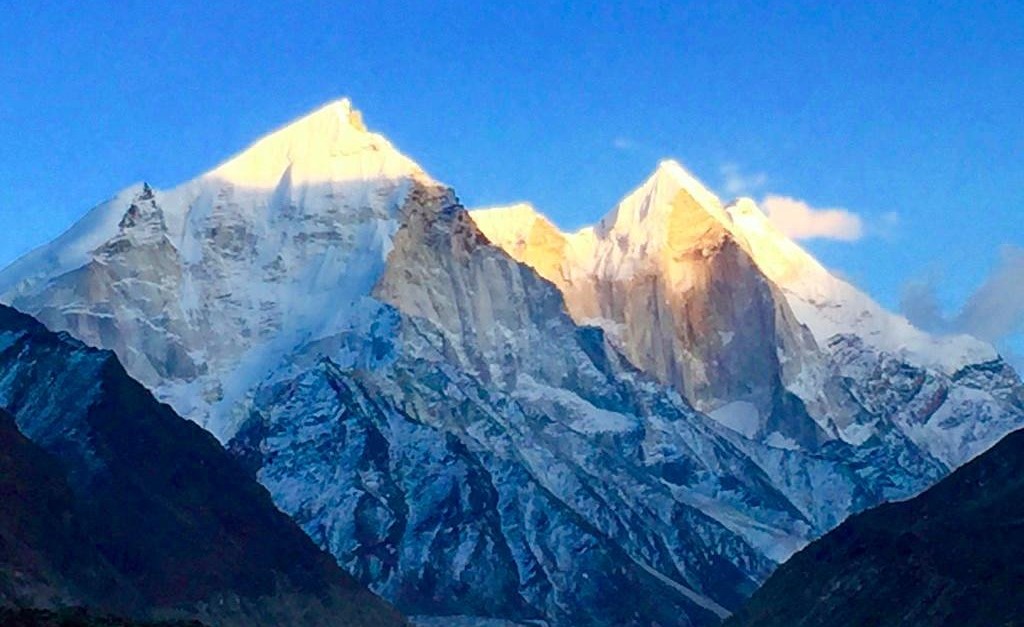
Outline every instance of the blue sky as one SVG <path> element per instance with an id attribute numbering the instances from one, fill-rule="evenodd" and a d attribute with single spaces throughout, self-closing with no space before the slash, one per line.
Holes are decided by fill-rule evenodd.
<path id="1" fill-rule="evenodd" d="M 815 208 L 838 207 L 860 219 L 862 236 L 854 242 L 815 238 L 804 243 L 822 259 L 894 308 L 911 282 L 912 309 L 935 328 L 969 326 L 959 309 L 982 287 L 1001 295 L 990 279 L 1016 276 L 1024 233 L 1024 2 L 917 2 L 883 3 L 753 2 L 604 4 L 539 2 L 316 2 L 262 3 L 122 2 L 11 3 L 0 15 L 0 214 L 0 265 L 57 235 L 87 209 L 137 179 L 168 187 L 204 171 L 266 132 L 329 100 L 349 95 L 369 123 L 456 191 L 468 206 L 529 199 L 566 229 L 595 221 L 665 157 L 677 158 L 712 187 L 791 197 Z"/>

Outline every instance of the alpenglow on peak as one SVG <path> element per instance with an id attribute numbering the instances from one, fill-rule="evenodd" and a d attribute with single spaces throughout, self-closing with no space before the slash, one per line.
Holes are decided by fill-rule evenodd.
<path id="1" fill-rule="evenodd" d="M 637 188 L 620 201 L 595 227 L 597 234 L 602 237 L 612 234 L 652 242 L 661 242 L 664 238 L 667 223 L 675 212 L 682 211 L 687 214 L 695 212 L 712 217 L 719 221 L 727 221 L 719 198 L 674 159 L 661 160 L 654 172 Z"/>
<path id="2" fill-rule="evenodd" d="M 808 282 L 828 298 L 813 300 L 772 281 L 758 262 L 758 251 L 714 196 L 676 162 L 666 161 L 615 209 L 612 231 L 592 227 L 567 235 L 527 205 L 469 216 L 450 189 L 433 183 L 383 138 L 364 129 L 346 101 L 329 105 L 264 138 L 214 172 L 167 191 L 134 188 L 97 208 L 69 233 L 0 274 L 0 299 L 38 316 L 51 328 L 116 352 L 131 373 L 182 414 L 204 426 L 247 465 L 283 509 L 355 576 L 404 610 L 423 615 L 547 622 L 552 626 L 641 624 L 715 625 L 785 557 L 856 510 L 917 491 L 1024 419 L 1019 378 L 1000 363 L 973 364 L 961 379 L 895 362 L 866 343 L 887 339 L 888 318 L 842 292 L 830 278 Z M 608 602 L 608 591 L 658 602 L 640 606 Z"/>
<path id="3" fill-rule="evenodd" d="M 385 137 L 369 131 L 363 122 L 362 115 L 346 97 L 329 103 L 267 135 L 205 175 L 240 186 L 264 189 L 277 187 L 286 176 L 291 185 L 378 179 L 397 179 L 412 177 L 426 181 L 430 179 L 420 166 L 397 150 Z"/>

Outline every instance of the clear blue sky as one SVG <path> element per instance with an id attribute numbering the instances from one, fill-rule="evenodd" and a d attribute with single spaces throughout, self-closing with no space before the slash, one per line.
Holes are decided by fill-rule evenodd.
<path id="1" fill-rule="evenodd" d="M 528 199 L 566 228 L 595 221 L 664 157 L 676 157 L 714 188 L 724 188 L 723 165 L 733 164 L 749 175 L 763 173 L 767 181 L 755 192 L 787 194 L 817 206 L 841 206 L 863 217 L 868 235 L 856 243 L 810 241 L 811 250 L 892 307 L 908 279 L 934 279 L 942 306 L 951 314 L 998 264 L 1000 246 L 1024 244 L 1024 2 L 845 2 L 838 8 L 817 2 L 625 2 L 626 9 L 579 2 L 303 2 L 273 3 L 121 2 L 7 2 L 0 22 L 0 265 L 55 236 L 90 207 L 137 179 L 168 187 L 202 172 L 267 131 L 329 100 L 349 95 L 372 128 L 381 131 L 438 178 L 452 184 L 468 206 Z M 882 218 L 893 211 L 900 217 L 895 226 Z"/>

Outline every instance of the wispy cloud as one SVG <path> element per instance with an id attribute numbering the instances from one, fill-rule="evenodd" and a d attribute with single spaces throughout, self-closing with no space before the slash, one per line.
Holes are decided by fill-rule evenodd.
<path id="1" fill-rule="evenodd" d="M 916 326 L 929 332 L 942 333 L 947 333 L 952 330 L 953 322 L 945 317 L 936 295 L 935 280 L 931 278 L 925 280 L 920 279 L 909 281 L 903 286 L 900 301 L 900 308 L 904 316 Z"/>
<path id="2" fill-rule="evenodd" d="M 1024 249 L 1014 246 L 1006 246 L 1003 251 L 1000 262 L 993 272 L 967 302 L 957 319 L 957 326 L 966 330 L 973 335 L 987 339 L 1000 339 L 1014 333 L 1024 332 Z"/>
<path id="3" fill-rule="evenodd" d="M 764 172 L 744 173 L 737 163 L 725 163 L 720 168 L 720 172 L 723 179 L 723 191 L 728 197 L 750 196 L 762 189 L 767 184 L 768 178 Z"/>
<path id="4" fill-rule="evenodd" d="M 774 225 L 782 232 L 793 239 L 831 239 L 850 242 L 859 240 L 864 234 L 864 224 L 860 216 L 848 210 L 840 208 L 816 208 L 801 200 L 787 196 L 769 195 L 761 201 L 761 207 Z"/>
<path id="5" fill-rule="evenodd" d="M 894 238 L 897 234 L 902 221 L 902 217 L 897 211 L 890 211 L 882 214 L 877 220 L 871 222 L 871 227 L 872 234 L 887 239 Z"/>
<path id="6" fill-rule="evenodd" d="M 901 222 L 901 215 L 893 210 L 868 219 L 857 213 L 841 207 L 818 208 L 801 199 L 768 191 L 769 179 L 767 174 L 760 171 L 748 172 L 737 162 L 727 162 L 718 167 L 722 180 L 721 189 L 722 195 L 728 198 L 763 195 L 759 205 L 779 230 L 796 240 L 825 239 L 853 242 L 869 236 L 889 239 L 896 236 Z"/>
<path id="7" fill-rule="evenodd" d="M 910 282 L 904 288 L 901 300 L 901 308 L 904 314 L 912 323 L 928 331 L 946 333 L 960 332 L 969 334 L 994 344 L 1006 355 L 1013 356 L 1010 344 L 1024 336 L 1024 249 L 1016 246 L 1005 246 L 999 262 L 993 271 L 966 301 L 958 314 L 950 316 L 944 315 L 935 293 L 935 279 Z M 1024 365 L 1017 354 L 1018 366 Z"/>
<path id="8" fill-rule="evenodd" d="M 635 151 L 639 146 L 638 142 L 628 137 L 622 136 L 617 136 L 612 141 L 612 147 L 621 151 Z"/>

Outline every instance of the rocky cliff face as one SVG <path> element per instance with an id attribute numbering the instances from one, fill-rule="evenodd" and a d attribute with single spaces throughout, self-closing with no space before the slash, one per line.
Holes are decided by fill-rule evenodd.
<path id="1" fill-rule="evenodd" d="M 268 494 L 206 433 L 156 401 L 142 386 L 128 377 L 112 354 L 91 349 L 64 335 L 56 335 L 29 317 L 0 305 L 0 459 L 4 505 L 0 518 L 0 604 L 48 608 L 77 605 L 137 618 L 192 618 L 217 625 L 401 625 L 406 623 L 391 607 L 365 590 L 306 538 L 296 525 L 274 507 Z"/>
<path id="2" fill-rule="evenodd" d="M 40 315 L 51 325 L 124 354 L 126 366 L 162 399 L 218 436 L 270 491 L 276 503 L 360 580 L 413 615 L 545 620 L 554 625 L 714 624 L 753 590 L 779 561 L 847 516 L 888 497 L 920 490 L 946 472 L 945 464 L 916 446 L 886 413 L 864 409 L 885 387 L 846 381 L 817 363 L 838 363 L 799 320 L 782 287 L 770 280 L 720 204 L 707 211 L 707 191 L 691 185 L 673 191 L 672 165 L 649 194 L 584 236 L 565 236 L 539 218 L 529 223 L 534 245 L 513 249 L 471 219 L 454 194 L 364 126 L 347 102 L 338 102 L 276 132 L 212 172 L 168 192 L 137 187 L 97 208 L 63 237 L 0 273 L 1 297 Z M 839 391 L 823 400 L 843 408 L 842 421 L 805 409 L 799 385 L 815 381 L 809 372 Z M 640 239 L 626 237 L 625 226 L 650 214 L 674 220 L 669 238 L 653 220 Z M 840 424 L 871 425 L 858 445 L 837 435 Z M 1012 375 L 1005 373 L 1002 399 L 1016 394 Z M 963 375 L 973 381 L 1001 377 L 994 372 Z M 715 413 L 713 418 L 696 411 L 686 397 Z"/>
<path id="3" fill-rule="evenodd" d="M 630 361 L 678 390 L 701 409 L 746 438 L 772 445 L 817 452 L 828 442 L 848 443 L 884 466 L 883 460 L 903 460 L 904 471 L 919 480 L 889 479 L 880 488 L 887 498 L 906 496 L 980 452 L 1024 420 L 1020 380 L 989 346 L 966 336 L 935 337 L 924 334 L 833 275 L 774 228 L 752 201 L 744 199 L 726 206 L 675 162 L 663 162 L 652 176 L 595 226 L 565 235 L 527 204 L 475 211 L 472 216 L 489 239 L 557 285 L 577 323 L 601 325 Z M 1000 373 L 975 379 L 969 373 Z M 880 478 L 890 472 L 871 472 Z"/>
<path id="4" fill-rule="evenodd" d="M 414 187 L 402 212 L 386 270 L 374 291 L 380 309 L 365 316 L 370 327 L 300 347 L 288 361 L 299 366 L 255 394 L 254 412 L 232 443 L 280 498 L 279 503 L 351 569 L 374 582 L 375 588 L 413 614 L 462 614 L 548 620 L 558 624 L 711 623 L 742 599 L 772 566 L 762 548 L 776 541 L 793 546 L 811 527 L 752 462 L 720 433 L 716 425 L 633 369 L 604 340 L 602 333 L 573 325 L 555 288 L 489 244 L 446 189 Z M 341 366 L 329 357 L 332 344 L 352 347 L 353 341 L 372 345 L 373 360 Z M 298 486 L 293 472 L 300 468 L 331 468 L 321 480 Z M 613 589 L 660 603 L 638 607 L 613 601 Z M 362 468 L 360 482 L 336 484 L 346 468 Z M 307 450 L 306 440 L 313 434 L 330 456 Z M 719 502 L 723 509 L 708 515 L 704 503 Z M 361 359 L 370 351 L 356 347 L 351 354 Z"/>
<path id="5" fill-rule="evenodd" d="M 790 375 L 780 355 L 813 355 L 814 342 L 807 330 L 798 324 L 778 288 L 764 277 L 741 239 L 732 232 L 722 204 L 673 162 L 663 162 L 655 173 L 597 225 L 569 235 L 560 233 L 551 223 L 527 206 L 476 211 L 473 218 L 489 238 L 559 287 L 576 322 L 602 326 L 632 363 L 679 391 L 699 409 L 717 413 L 720 420 L 750 437 L 774 433 L 814 449 L 826 436 L 783 385 Z M 531 225 L 519 229 L 517 222 Z"/>

